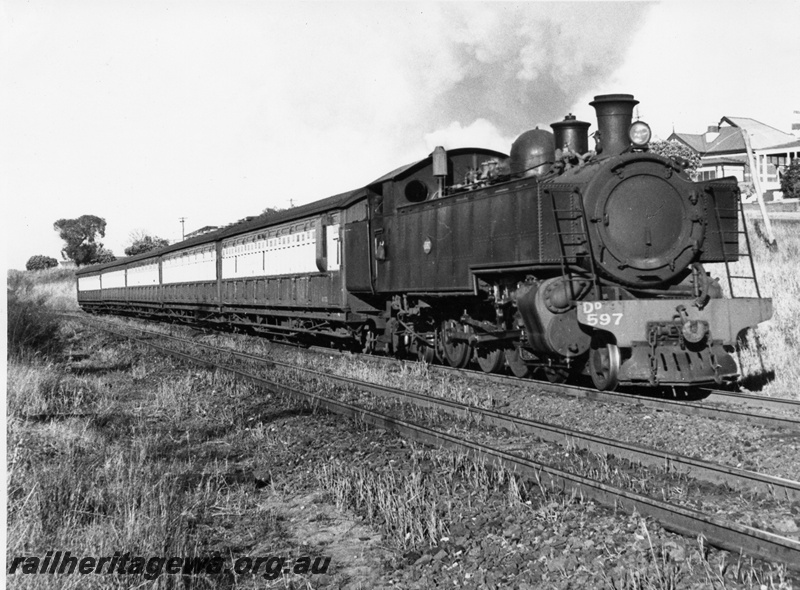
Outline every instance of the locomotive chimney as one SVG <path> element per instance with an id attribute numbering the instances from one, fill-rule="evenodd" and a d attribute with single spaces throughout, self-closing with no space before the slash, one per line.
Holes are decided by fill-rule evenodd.
<path id="1" fill-rule="evenodd" d="M 554 132 L 556 149 L 564 149 L 565 146 L 574 153 L 580 154 L 584 154 L 588 152 L 588 129 L 591 123 L 576 120 L 576 117 L 570 113 L 561 121 L 551 124 Z"/>
<path id="2" fill-rule="evenodd" d="M 629 94 L 596 95 L 594 100 L 589 104 L 595 108 L 598 121 L 598 132 L 599 136 L 598 151 L 605 155 L 615 155 L 623 152 L 630 147 L 631 143 L 628 134 L 632 121 L 633 107 L 640 102 L 636 100 Z"/>

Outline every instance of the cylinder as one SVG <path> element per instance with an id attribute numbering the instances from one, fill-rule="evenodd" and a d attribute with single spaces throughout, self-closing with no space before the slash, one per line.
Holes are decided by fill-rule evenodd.
<path id="1" fill-rule="evenodd" d="M 554 137 L 552 133 L 537 128 L 527 131 L 518 137 L 511 146 L 510 163 L 511 173 L 515 175 L 532 176 L 539 176 L 547 172 L 555 158 L 555 148 Z"/>
<path id="2" fill-rule="evenodd" d="M 579 154 L 584 154 L 588 152 L 588 129 L 591 123 L 576 120 L 576 117 L 570 113 L 561 121 L 551 124 L 554 132 L 555 140 L 555 148 L 560 149 L 567 148 L 573 152 Z"/>
<path id="3" fill-rule="evenodd" d="M 598 151 L 604 155 L 616 155 L 622 153 L 631 146 L 628 134 L 632 119 L 633 109 L 639 102 L 629 94 L 610 94 L 608 95 L 599 95 L 589 104 L 595 108 L 597 114 L 599 139 Z"/>

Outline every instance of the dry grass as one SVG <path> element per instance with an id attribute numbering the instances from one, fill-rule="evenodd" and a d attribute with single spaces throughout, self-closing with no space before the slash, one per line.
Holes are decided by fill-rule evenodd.
<path id="1" fill-rule="evenodd" d="M 218 477 L 197 478 L 208 466 L 163 454 L 165 434 L 142 414 L 131 415 L 111 398 L 105 377 L 75 377 L 52 365 L 13 361 L 9 364 L 8 397 L 8 522 L 7 555 L 41 555 L 55 548 L 69 551 L 74 555 L 110 555 L 121 549 L 142 555 L 196 556 L 198 546 L 191 519 L 186 517 L 187 507 L 211 507 L 220 501 L 224 484 Z M 126 586 L 131 580 L 123 576 L 14 576 L 8 579 L 14 588 L 70 588 Z M 158 580 L 154 587 L 165 587 L 165 580 Z"/>
<path id="2" fill-rule="evenodd" d="M 44 297 L 47 301 L 50 308 L 57 310 L 78 310 L 76 287 L 76 278 L 73 269 L 56 268 L 37 271 L 30 271 L 23 273 L 33 285 L 33 291 L 35 295 Z"/>
<path id="3" fill-rule="evenodd" d="M 478 504 L 486 502 L 493 494 L 506 494 L 510 506 L 520 502 L 520 485 L 518 479 L 502 466 L 490 467 L 484 461 L 474 460 L 465 454 L 439 450 L 417 449 L 410 462 L 400 465 L 389 465 L 378 471 L 369 465 L 335 461 L 323 466 L 318 473 L 318 479 L 322 488 L 327 490 L 339 510 L 352 509 L 364 514 L 370 524 L 381 526 L 387 537 L 402 549 L 428 544 L 436 545 L 449 534 L 448 523 L 454 522 L 454 502 L 460 490 L 471 489 L 470 500 Z"/>
<path id="4" fill-rule="evenodd" d="M 8 363 L 7 372 L 7 411 L 9 416 L 22 416 L 26 417 L 68 415 L 83 412 L 88 406 L 94 411 L 98 411 L 107 404 L 103 390 L 107 384 L 102 377 L 88 378 L 65 373 L 62 368 L 51 361 L 26 358 L 11 358 Z"/>
<path id="5" fill-rule="evenodd" d="M 209 543 L 221 537 L 219 515 L 238 514 L 251 486 L 230 477 L 229 444 L 217 446 L 220 433 L 230 433 L 234 440 L 251 414 L 243 402 L 254 397 L 253 390 L 203 371 L 188 371 L 164 378 L 165 365 L 162 359 L 144 360 L 131 344 L 116 343 L 85 333 L 76 336 L 77 326 L 57 328 L 64 348 L 77 338 L 89 357 L 79 362 L 67 362 L 58 355 L 45 356 L 28 352 L 9 354 L 7 377 L 7 559 L 58 550 L 81 556 L 109 556 L 120 550 L 143 556 L 207 557 L 219 549 Z M 180 585 L 195 588 L 264 586 L 264 580 L 235 579 L 231 576 L 197 575 L 180 580 L 166 575 L 151 581 L 141 575 L 77 575 L 57 576 L 16 574 L 8 578 L 10 588 L 98 588 L 142 586 L 164 588 Z M 269 521 L 256 521 L 260 531 L 265 531 Z M 223 554 L 226 565 L 230 565 L 232 554 Z M 34 300 L 46 303 L 39 294 Z M 32 316 L 38 323 L 41 313 Z"/>
<path id="6" fill-rule="evenodd" d="M 749 338 L 749 346 L 741 351 L 743 386 L 759 391 L 765 395 L 800 399 L 798 387 L 800 383 L 800 224 L 774 221 L 773 226 L 778 245 L 777 250 L 770 250 L 759 234 L 760 221 L 750 222 L 751 244 L 761 296 L 773 298 L 773 318 L 759 327 L 755 336 Z M 755 296 L 755 290 L 751 282 L 741 280 L 734 283 L 735 295 L 740 296 Z M 734 275 L 751 275 L 749 261 L 741 260 L 730 267 Z M 709 269 L 715 276 L 724 277 L 724 265 L 710 265 Z M 721 282 L 727 295 L 728 286 L 722 277 Z"/>

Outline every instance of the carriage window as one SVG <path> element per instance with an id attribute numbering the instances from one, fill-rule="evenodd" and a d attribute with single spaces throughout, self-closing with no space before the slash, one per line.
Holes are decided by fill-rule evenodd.
<path id="1" fill-rule="evenodd" d="M 405 196 L 408 201 L 415 203 L 426 201 L 429 193 L 427 185 L 419 180 L 415 179 L 408 182 L 405 187 Z"/>

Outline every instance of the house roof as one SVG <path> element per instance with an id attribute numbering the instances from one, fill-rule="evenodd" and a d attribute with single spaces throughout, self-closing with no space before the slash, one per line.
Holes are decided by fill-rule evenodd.
<path id="1" fill-rule="evenodd" d="M 725 154 L 741 152 L 745 152 L 745 145 L 739 128 L 728 126 L 726 127 L 721 127 L 719 133 L 714 137 L 712 141 L 707 141 L 707 134 L 690 134 L 677 132 L 673 132 L 667 140 L 679 140 L 702 155 Z"/>
<path id="2" fill-rule="evenodd" d="M 667 139 L 667 141 L 671 141 L 676 140 L 686 145 L 695 151 L 702 154 L 707 150 L 707 147 L 704 134 L 697 134 L 681 133 L 673 131 L 673 132 Z"/>
<path id="3" fill-rule="evenodd" d="M 195 233 L 210 231 L 218 229 L 218 226 L 212 226 L 208 225 L 200 228 L 189 233 L 193 234 L 197 234 Z"/>
<path id="4" fill-rule="evenodd" d="M 796 140 L 791 142 L 783 144 L 772 146 L 764 149 L 800 149 L 800 140 Z"/>
<path id="5" fill-rule="evenodd" d="M 751 118 L 741 117 L 725 117 L 720 120 L 719 133 L 715 136 L 706 133 L 696 134 L 673 132 L 667 140 L 679 140 L 703 156 L 723 155 L 746 152 L 742 130 L 750 135 L 751 146 L 755 151 L 777 147 L 793 147 L 797 141 L 794 136 Z M 709 142 L 708 137 L 713 138 Z"/>
<path id="6" fill-rule="evenodd" d="M 751 146 L 755 150 L 768 148 L 794 141 L 796 138 L 789 133 L 781 131 L 773 127 L 751 118 L 741 117 L 730 117 L 724 116 L 720 121 L 720 125 L 727 123 L 733 127 L 746 130 L 750 135 Z"/>

